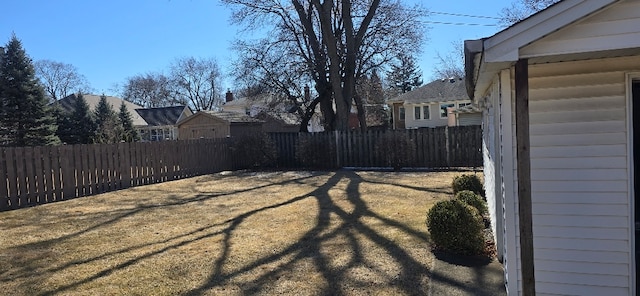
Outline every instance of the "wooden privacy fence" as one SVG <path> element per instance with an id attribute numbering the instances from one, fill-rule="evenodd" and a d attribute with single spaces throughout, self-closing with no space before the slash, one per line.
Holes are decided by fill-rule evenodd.
<path id="1" fill-rule="evenodd" d="M 477 167 L 482 166 L 482 133 L 481 126 L 458 126 L 456 127 L 444 127 L 386 131 L 352 132 L 302 133 L 274 133 L 270 134 L 278 152 L 278 158 L 276 166 L 290 168 L 311 167 L 316 168 L 320 165 L 326 168 L 353 167 L 419 167 L 434 168 L 457 167 Z M 314 160 L 313 155 L 320 159 Z"/>
<path id="2" fill-rule="evenodd" d="M 140 143 L 130 143 L 29 147 L 0 147 L 0 211 L 14 209 L 90 195 L 136 186 L 156 183 L 226 170 L 232 168 L 228 139 L 202 139 L 198 140 Z"/>
<path id="3" fill-rule="evenodd" d="M 150 184 L 217 172 L 225 170 L 257 167 L 252 163 L 247 163 L 247 157 L 234 153 L 233 145 L 254 146 L 248 142 L 239 142 L 235 139 L 202 139 L 198 140 L 131 143 L 29 147 L 0 147 L 0 211 L 59 201 L 142 185 Z M 457 167 L 476 167 L 482 165 L 480 125 L 460 127 L 446 127 L 391 131 L 306 133 L 273 133 L 268 135 L 275 145 L 277 158 L 275 166 L 282 168 L 300 168 L 323 169 L 346 167 L 423 167 L 434 168 Z M 251 153 L 255 153 L 256 149 L 250 149 Z"/>

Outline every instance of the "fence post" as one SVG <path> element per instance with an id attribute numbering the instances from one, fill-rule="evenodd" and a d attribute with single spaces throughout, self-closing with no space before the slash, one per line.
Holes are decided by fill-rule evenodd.
<path id="1" fill-rule="evenodd" d="M 450 145 L 449 131 L 449 127 L 447 126 L 446 125 L 444 129 L 445 137 L 445 141 L 446 159 L 446 166 L 449 167 L 450 167 L 450 163 L 451 155 L 450 157 L 451 152 Z"/>
<path id="2" fill-rule="evenodd" d="M 339 131 L 335 130 L 334 132 L 336 144 L 335 146 L 336 148 L 336 160 L 337 168 L 341 168 L 341 163 L 340 159 L 341 155 L 340 150 L 341 143 L 340 142 Z"/>

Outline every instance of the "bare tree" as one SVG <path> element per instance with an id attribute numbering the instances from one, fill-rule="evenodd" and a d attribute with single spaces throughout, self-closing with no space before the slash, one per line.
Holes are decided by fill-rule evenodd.
<path id="1" fill-rule="evenodd" d="M 415 10 L 405 8 L 400 2 L 389 0 L 357 0 L 353 1 L 311 0 L 291 0 L 287 1 L 269 0 L 222 0 L 236 9 L 232 20 L 245 25 L 247 29 L 262 28 L 268 25 L 273 26 L 269 36 L 255 43 L 245 43 L 256 56 L 271 57 L 271 61 L 295 67 L 295 69 L 282 66 L 270 69 L 289 69 L 302 74 L 314 83 L 317 96 L 309 103 L 306 111 L 312 114 L 319 103 L 327 130 L 346 130 L 348 126 L 348 116 L 353 104 L 357 105 L 360 127 L 366 128 L 363 103 L 356 90 L 356 83 L 358 79 L 375 68 L 381 67 L 400 52 L 414 52 L 418 50 L 422 35 L 422 27 L 419 23 L 419 13 Z M 277 56 L 288 56 L 278 61 Z M 269 80 L 277 76 L 264 77 Z"/>
<path id="2" fill-rule="evenodd" d="M 461 78 L 465 76 L 464 65 L 464 47 L 462 41 L 455 41 L 451 43 L 452 47 L 450 52 L 444 55 L 437 53 L 438 63 L 434 70 L 435 79 L 450 78 Z"/>
<path id="3" fill-rule="evenodd" d="M 266 94 L 270 95 L 274 103 L 281 105 L 290 106 L 295 109 L 296 113 L 301 119 L 300 131 L 306 132 L 308 123 L 315 112 L 315 108 L 320 101 L 318 97 L 311 98 L 311 92 L 305 97 L 305 86 L 312 84 L 313 80 L 306 68 L 307 64 L 296 55 L 294 50 L 281 47 L 288 44 L 284 42 L 275 42 L 270 44 L 270 48 L 266 49 L 260 44 L 265 45 L 265 40 L 260 40 L 253 43 L 238 40 L 234 48 L 240 56 L 234 65 L 232 74 L 244 85 L 243 89 L 247 90 L 246 97 L 259 97 Z"/>
<path id="4" fill-rule="evenodd" d="M 121 91 L 123 99 L 148 108 L 163 107 L 181 103 L 186 103 L 184 102 L 179 102 L 173 98 L 172 87 L 170 78 L 160 73 L 146 73 L 127 78 Z"/>
<path id="5" fill-rule="evenodd" d="M 513 24 L 518 22 L 535 13 L 559 1 L 560 0 L 515 0 L 509 7 L 503 8 L 500 14 L 501 19 L 500 23 L 506 27 Z"/>
<path id="6" fill-rule="evenodd" d="M 77 68 L 73 65 L 44 59 L 35 62 L 34 67 L 35 65 L 36 74 L 44 88 L 47 98 L 51 101 L 56 101 L 76 92 L 88 92 L 90 88 L 88 82 L 84 76 L 78 73 Z"/>
<path id="7" fill-rule="evenodd" d="M 176 59 L 171 66 L 171 72 L 170 76 L 174 92 L 178 98 L 186 100 L 194 110 L 198 111 L 203 110 L 210 110 L 218 105 L 222 102 L 221 97 L 222 94 L 221 83 L 222 74 L 216 60 L 212 58 L 208 59 L 197 59 L 192 57 Z"/>

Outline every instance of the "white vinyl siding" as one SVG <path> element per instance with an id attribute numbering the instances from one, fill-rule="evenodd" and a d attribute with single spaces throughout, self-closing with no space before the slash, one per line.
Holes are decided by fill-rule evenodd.
<path id="1" fill-rule="evenodd" d="M 640 1 L 634 0 L 629 0 L 625 1 L 621 1 L 609 7 L 603 11 L 574 24 L 549 35 L 523 48 L 520 52 L 521 57 L 528 57 L 541 56 L 553 54 L 560 54 L 590 52 L 614 49 L 640 47 Z"/>
<path id="2" fill-rule="evenodd" d="M 532 200 L 536 290 L 539 295 L 629 295 L 631 291 L 632 262 L 631 237 L 631 213 L 629 185 L 629 167 L 627 118 L 626 73 L 640 71 L 640 58 L 620 58 L 616 59 L 581 61 L 551 64 L 531 65 L 529 71 L 529 88 Z M 515 177 L 515 150 L 511 150 L 514 163 L 512 171 Z M 512 185 L 517 188 L 517 179 Z"/>

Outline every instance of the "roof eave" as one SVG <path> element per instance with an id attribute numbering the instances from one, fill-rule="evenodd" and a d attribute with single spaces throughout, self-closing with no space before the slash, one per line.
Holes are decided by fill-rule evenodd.
<path id="1" fill-rule="evenodd" d="M 490 37 L 482 39 L 465 41 L 465 65 L 467 92 L 471 99 L 475 100 L 484 95 L 490 85 L 493 78 L 500 70 L 508 68 L 520 58 L 520 49 L 527 45 L 612 4 L 620 0 L 563 0 Z"/>

